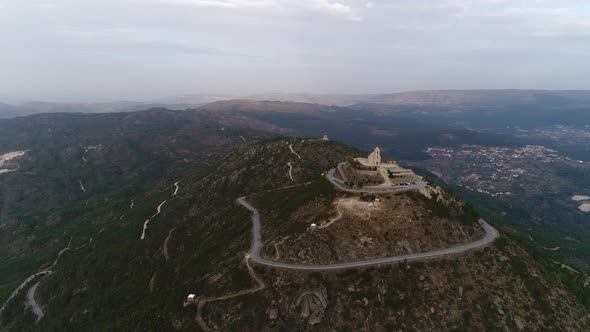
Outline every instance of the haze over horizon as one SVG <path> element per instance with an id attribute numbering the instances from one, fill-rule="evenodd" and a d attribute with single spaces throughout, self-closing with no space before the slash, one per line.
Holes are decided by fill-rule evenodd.
<path id="1" fill-rule="evenodd" d="M 214 94 L 243 95 L 277 92 L 306 93 L 386 93 L 417 90 L 444 89 L 588 89 L 590 85 L 590 68 L 586 65 L 590 50 L 590 4 L 584 1 L 441 0 L 434 3 L 415 1 L 301 0 L 179 0 L 61 1 L 41 0 L 30 1 L 0 0 L 0 60 L 0 69 L 4 78 L 0 84 L 0 102 L 35 100 L 66 101 L 147 100 L 183 94 Z"/>

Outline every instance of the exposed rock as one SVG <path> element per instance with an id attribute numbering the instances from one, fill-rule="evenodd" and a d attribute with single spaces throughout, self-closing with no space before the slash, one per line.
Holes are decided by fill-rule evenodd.
<path id="1" fill-rule="evenodd" d="M 273 286 L 280 286 L 283 282 L 283 278 L 279 276 L 279 278 L 278 276 L 274 282 L 273 281 Z"/>
<path id="2" fill-rule="evenodd" d="M 307 290 L 303 290 L 297 298 L 295 303 L 295 307 L 301 307 L 300 312 L 301 317 L 306 318 L 311 326 L 320 322 L 324 315 L 325 308 L 327 307 L 327 292 L 324 286 L 320 287 L 322 288 Z"/>
<path id="3" fill-rule="evenodd" d="M 498 314 L 503 315 L 505 314 L 501 307 L 501 300 L 498 298 L 497 297 L 494 301 L 494 303 L 496 307 Z"/>
<path id="4" fill-rule="evenodd" d="M 173 320 L 171 324 L 174 329 L 176 330 L 180 330 L 182 329 L 184 324 L 183 323 L 182 321 L 178 320 Z"/>
<path id="5" fill-rule="evenodd" d="M 278 309 L 274 301 L 272 301 L 271 307 L 269 313 L 269 317 L 271 320 L 275 320 L 278 316 Z"/>
<path id="6" fill-rule="evenodd" d="M 223 275 L 221 273 L 217 273 L 208 278 L 208 280 L 207 280 L 209 284 L 214 284 L 219 280 L 221 279 Z"/>
<path id="7" fill-rule="evenodd" d="M 306 251 L 305 249 L 301 249 L 298 253 L 298 257 L 302 259 L 304 259 L 306 255 Z"/>
<path id="8" fill-rule="evenodd" d="M 373 240 L 371 237 L 362 236 L 361 238 L 360 236 L 360 241 L 362 246 L 368 246 L 372 244 Z"/>
<path id="9" fill-rule="evenodd" d="M 519 331 L 523 331 L 525 328 L 525 322 L 519 317 L 514 317 L 514 321 L 516 326 Z"/>

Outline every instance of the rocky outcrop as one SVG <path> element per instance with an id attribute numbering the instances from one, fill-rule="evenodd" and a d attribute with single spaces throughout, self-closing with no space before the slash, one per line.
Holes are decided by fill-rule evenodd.
<path id="1" fill-rule="evenodd" d="M 273 300 L 271 304 L 271 306 L 269 310 L 269 319 L 273 320 L 277 319 L 278 315 L 278 310 L 276 302 Z"/>
<path id="2" fill-rule="evenodd" d="M 306 289 L 301 292 L 298 296 L 295 302 L 294 307 L 299 308 L 301 317 L 307 319 L 308 323 L 312 325 L 319 323 L 323 317 L 326 308 L 328 303 L 327 298 L 327 292 L 324 286 L 314 289 Z"/>

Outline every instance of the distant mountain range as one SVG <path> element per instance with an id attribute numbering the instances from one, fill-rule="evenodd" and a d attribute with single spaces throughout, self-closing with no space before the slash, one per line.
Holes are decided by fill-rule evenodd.
<path id="1" fill-rule="evenodd" d="M 411 104 L 426 105 L 452 105 L 475 106 L 491 106 L 542 105 L 566 103 L 564 104 L 578 103 L 590 105 L 590 91 L 558 91 L 536 90 L 438 90 L 436 91 L 424 91 L 406 92 L 372 96 L 362 101 L 364 102 L 391 105 L 407 105 Z"/>
<path id="2" fill-rule="evenodd" d="M 247 95 L 184 95 L 164 98 L 146 102 L 136 101 L 122 101 L 98 103 L 58 103 L 37 101 L 14 105 L 0 103 L 0 118 L 7 118 L 42 113 L 72 112 L 89 113 L 122 112 L 129 112 L 158 107 L 163 107 L 174 110 L 192 109 L 208 104 L 228 100 L 269 101 L 292 102 L 333 106 L 348 107 L 358 105 L 383 105 L 393 107 L 411 106 L 430 107 L 435 106 L 460 110 L 469 108 L 541 107 L 545 108 L 556 107 L 590 107 L 590 91 L 584 90 L 560 91 L 538 90 L 435 90 L 433 91 L 418 91 L 384 94 L 314 94 L 300 93 L 292 94 L 286 93 Z"/>

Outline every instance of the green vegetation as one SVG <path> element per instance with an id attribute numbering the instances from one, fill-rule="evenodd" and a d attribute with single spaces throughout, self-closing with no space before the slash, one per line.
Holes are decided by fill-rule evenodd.
<path id="1" fill-rule="evenodd" d="M 430 199 L 421 194 L 414 192 L 408 192 L 406 195 L 416 201 L 421 202 L 431 213 L 434 216 L 442 218 L 447 218 L 453 220 L 457 220 L 467 225 L 477 223 L 479 219 L 479 214 L 475 207 L 469 203 L 465 203 L 453 194 L 445 193 L 443 197 L 439 197 L 439 195 L 434 191 Z"/>
<path id="2" fill-rule="evenodd" d="M 321 174 L 351 155 L 352 149 L 333 142 L 305 141 L 281 137 L 262 143 L 232 144 L 241 132 L 221 129 L 207 122 L 184 126 L 185 115 L 174 113 L 176 124 L 162 123 L 150 117 L 143 129 L 146 136 L 169 132 L 175 134 L 158 136 L 145 146 L 135 139 L 127 138 L 118 147 L 107 151 L 130 159 L 114 160 L 89 166 L 89 173 L 71 172 L 68 182 L 52 183 L 38 194 L 43 197 L 77 184 L 77 177 L 86 174 L 85 182 L 100 189 L 95 192 L 64 197 L 24 214 L 18 212 L 14 223 L 7 223 L 0 233 L 2 248 L 0 259 L 0 298 L 7 295 L 20 281 L 41 267 L 51 264 L 59 251 L 71 241 L 70 250 L 63 255 L 51 274 L 42 280 L 37 294 L 47 316 L 36 325 L 29 310 L 23 310 L 22 298 L 13 301 L 0 317 L 0 329 L 20 331 L 35 330 L 51 331 L 72 330 L 90 331 L 121 330 L 161 331 L 197 329 L 194 306 L 183 308 L 181 303 L 189 292 L 201 296 L 218 296 L 252 287 L 254 283 L 242 261 L 251 241 L 250 212 L 234 203 L 242 195 L 258 207 L 265 221 L 263 227 L 279 233 L 297 233 L 307 226 L 295 221 L 325 219 L 336 192 Z M 256 271 L 269 285 L 266 290 L 225 303 L 220 302 L 206 308 L 205 317 L 223 330 L 255 329 L 300 330 L 308 326 L 292 304 L 301 290 L 310 287 L 326 287 L 328 296 L 328 305 L 318 329 L 323 330 L 328 326 L 359 331 L 368 318 L 391 329 L 418 330 L 433 322 L 449 329 L 499 329 L 498 311 L 488 290 L 501 299 L 514 300 L 534 298 L 525 305 L 535 320 L 541 320 L 539 312 L 547 316 L 547 327 L 559 326 L 568 316 L 562 313 L 548 313 L 552 289 L 565 289 L 560 300 L 573 316 L 582 312 L 569 294 L 575 292 L 579 302 L 589 305 L 588 290 L 583 286 L 584 274 L 563 269 L 537 252 L 525 248 L 526 243 L 507 235 L 493 247 L 460 258 L 371 269 L 307 274 L 302 272 L 278 271 L 257 267 Z M 450 217 L 464 223 L 473 223 L 479 218 L 475 208 L 450 195 L 430 198 L 409 192 L 410 199 L 428 208 L 433 216 Z M 80 158 L 79 150 L 58 157 L 52 168 Z M 145 220 L 155 215 L 155 207 L 167 200 L 160 214 L 152 218 L 143 241 L 139 238 Z M 278 319 L 270 324 L 267 310 L 272 303 L 280 307 Z M 131 157 L 152 149 L 155 162 Z M 176 157 L 170 164 L 161 151 L 173 151 L 191 162 Z M 163 255 L 164 241 L 175 228 L 167 244 L 169 259 Z M 293 182 L 287 175 L 287 162 L 293 163 Z M 174 181 L 180 181 L 180 193 L 172 197 Z M 303 156 L 301 160 L 289 152 L 289 143 Z M 227 142 L 221 146 L 204 142 L 207 138 Z M 438 303 L 458 314 L 445 316 Z M 465 295 L 458 301 L 458 288 L 464 286 Z M 98 117 L 103 129 L 112 122 Z M 80 136 L 74 134 L 63 144 L 70 144 Z M 187 155 L 182 152 L 183 143 L 187 150 L 200 152 Z M 212 165 L 197 167 L 197 159 Z M 168 146 L 173 137 L 179 141 L 178 145 Z M 36 204 L 39 196 L 22 204 Z M 117 118 L 128 127 L 138 118 L 130 122 Z M 201 134 L 190 135 L 195 128 L 202 130 Z M 89 122 L 76 130 L 91 128 Z M 533 269 L 540 272 L 538 277 L 531 276 Z M 522 283 L 526 287 L 509 287 Z M 510 305 L 515 311 L 521 306 Z"/>

